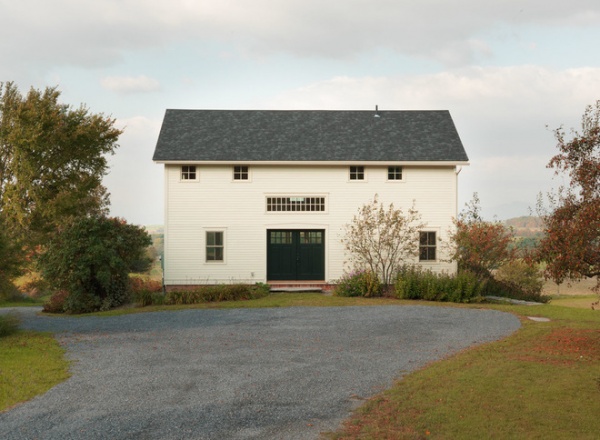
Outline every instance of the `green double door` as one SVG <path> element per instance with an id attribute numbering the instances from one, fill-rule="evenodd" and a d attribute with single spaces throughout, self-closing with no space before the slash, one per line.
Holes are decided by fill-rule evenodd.
<path id="1" fill-rule="evenodd" d="M 267 277 L 268 281 L 324 280 L 325 276 L 325 230 L 267 230 Z"/>

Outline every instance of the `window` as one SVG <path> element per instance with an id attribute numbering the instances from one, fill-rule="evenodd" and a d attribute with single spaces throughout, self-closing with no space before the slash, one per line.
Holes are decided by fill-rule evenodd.
<path id="1" fill-rule="evenodd" d="M 290 231 L 270 231 L 270 243 L 273 244 L 284 244 L 288 245 L 293 243 L 292 232 Z"/>
<path id="2" fill-rule="evenodd" d="M 436 232 L 425 232 L 420 232 L 419 253 L 419 261 L 436 261 Z"/>
<path id="3" fill-rule="evenodd" d="M 206 231 L 206 261 L 217 261 L 221 262 L 224 261 L 224 232 L 220 231 Z"/>
<path id="4" fill-rule="evenodd" d="M 323 232 L 321 231 L 302 231 L 299 233 L 300 243 L 305 244 L 322 244 L 323 238 Z"/>
<path id="5" fill-rule="evenodd" d="M 364 180 L 364 167 L 362 166 L 350 166 L 350 180 Z"/>
<path id="6" fill-rule="evenodd" d="M 388 167 L 388 180 L 402 180 L 402 167 L 400 166 L 392 166 Z"/>
<path id="7" fill-rule="evenodd" d="M 249 175 L 248 166 L 234 166 L 234 180 L 247 180 L 249 179 Z"/>
<path id="8" fill-rule="evenodd" d="M 309 197 L 300 196 L 296 197 L 267 197 L 267 212 L 321 212 L 325 211 L 325 197 Z"/>
<path id="9" fill-rule="evenodd" d="M 182 166 L 181 169 L 181 180 L 196 180 L 197 173 L 196 172 L 196 166 Z"/>

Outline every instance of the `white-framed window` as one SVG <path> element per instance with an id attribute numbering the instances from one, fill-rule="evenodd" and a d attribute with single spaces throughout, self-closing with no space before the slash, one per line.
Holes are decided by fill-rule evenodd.
<path id="1" fill-rule="evenodd" d="M 365 173 L 364 166 L 350 166 L 349 171 L 349 179 L 353 181 L 360 180 L 364 180 L 365 178 Z"/>
<path id="2" fill-rule="evenodd" d="M 197 170 L 196 166 L 190 165 L 184 165 L 182 166 L 181 167 L 181 180 L 197 180 Z"/>
<path id="3" fill-rule="evenodd" d="M 249 167 L 247 166 L 234 166 L 233 169 L 233 179 L 236 181 L 245 181 L 249 180 Z"/>
<path id="4" fill-rule="evenodd" d="M 267 212 L 326 212 L 326 197 L 322 196 L 266 196 L 266 208 Z"/>
<path id="5" fill-rule="evenodd" d="M 225 254 L 224 252 L 225 248 L 225 235 L 224 231 L 213 231 L 207 230 L 205 234 L 206 238 L 206 244 L 205 248 L 206 252 L 206 262 L 224 262 Z"/>
<path id="6" fill-rule="evenodd" d="M 388 181 L 401 181 L 402 179 L 402 172 L 403 170 L 401 166 L 389 166 L 388 169 Z"/>
<path id="7" fill-rule="evenodd" d="M 436 261 L 437 245 L 437 235 L 435 231 L 420 231 L 419 236 L 419 261 Z"/>

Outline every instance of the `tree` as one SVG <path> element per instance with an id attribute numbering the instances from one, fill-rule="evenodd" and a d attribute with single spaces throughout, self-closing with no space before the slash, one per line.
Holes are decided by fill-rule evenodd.
<path id="1" fill-rule="evenodd" d="M 470 270 L 481 276 L 491 277 L 491 271 L 512 260 L 515 255 L 515 250 L 510 246 L 514 237 L 511 229 L 499 222 L 484 221 L 480 213 L 479 199 L 477 193 L 474 193 L 473 198 L 466 206 L 466 211 L 461 212 L 453 222 L 455 227 L 449 234 L 451 259 L 458 262 L 459 270 Z"/>
<path id="2" fill-rule="evenodd" d="M 69 292 L 63 310 L 70 313 L 81 313 L 108 309 L 127 303 L 128 275 L 134 265 L 145 258 L 146 248 L 152 243 L 149 234 L 142 228 L 128 224 L 123 219 L 100 216 L 92 216 L 75 219 L 68 227 L 56 232 L 49 241 L 46 252 L 39 257 L 39 267 L 45 280 L 58 289 Z"/>
<path id="3" fill-rule="evenodd" d="M 557 194 L 550 194 L 551 209 L 547 212 L 538 202 L 538 210 L 544 222 L 544 230 L 545 234 L 540 243 L 539 258 L 546 262 L 545 275 L 559 284 L 566 279 L 597 278 L 596 289 L 600 291 L 600 100 L 593 106 L 587 106 L 582 117 L 581 132 L 571 129 L 572 138 L 568 139 L 562 127 L 554 131 L 559 153 L 552 158 L 547 166 L 555 169 L 555 175 L 566 173 L 570 179 L 569 186 L 564 186 L 559 189 Z"/>
<path id="4" fill-rule="evenodd" d="M 417 256 L 419 249 L 419 231 L 423 228 L 424 224 L 420 222 L 420 216 L 413 205 L 406 213 L 390 204 L 387 209 L 378 201 L 377 194 L 372 201 L 358 209 L 358 214 L 353 217 L 352 222 L 345 227 L 345 235 L 341 241 L 350 255 L 350 263 L 357 269 L 368 269 L 379 276 L 384 286 L 390 286 L 395 275 L 404 262 Z"/>
<path id="5" fill-rule="evenodd" d="M 106 155 L 114 153 L 121 130 L 114 128 L 114 120 L 101 115 L 92 114 L 83 105 L 75 109 L 58 102 L 61 93 L 55 88 L 47 88 L 42 92 L 32 88 L 24 98 L 15 85 L 10 83 L 0 84 L 0 216 L 4 221 L 13 239 L 20 239 L 31 248 L 44 242 L 52 231 L 73 218 L 105 212 L 108 205 L 108 195 L 101 181 L 108 169 Z"/>

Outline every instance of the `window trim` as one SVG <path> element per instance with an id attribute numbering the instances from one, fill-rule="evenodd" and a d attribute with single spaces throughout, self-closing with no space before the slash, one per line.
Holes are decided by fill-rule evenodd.
<path id="1" fill-rule="evenodd" d="M 204 241 L 204 260 L 205 264 L 224 264 L 226 261 L 226 231 L 221 228 L 205 228 Z M 222 259 L 208 259 L 209 253 L 209 247 L 212 249 L 221 248 Z M 221 234 L 221 245 L 215 244 L 209 246 L 209 234 Z"/>
<path id="2" fill-rule="evenodd" d="M 419 232 L 419 263 L 434 263 L 438 262 L 438 235 L 437 231 L 433 230 L 423 230 Z M 422 244 L 421 241 L 422 234 L 434 234 L 434 244 L 429 244 L 429 235 L 427 239 L 427 244 Z M 424 249 L 433 249 L 434 254 L 434 258 L 430 258 L 422 259 L 422 253 Z M 429 254 L 429 252 L 426 253 Z"/>
<path id="3" fill-rule="evenodd" d="M 179 178 L 181 182 L 191 182 L 198 181 L 199 171 L 197 166 L 195 165 L 181 165 L 179 168 Z M 193 177 L 189 176 L 193 173 Z M 186 169 L 188 170 L 183 170 Z M 188 177 L 183 177 L 186 176 Z"/>
<path id="4" fill-rule="evenodd" d="M 366 171 L 365 166 L 357 165 L 353 165 L 348 167 L 348 180 L 351 182 L 362 182 L 366 181 Z"/>
<path id="5" fill-rule="evenodd" d="M 233 173 L 232 177 L 234 182 L 248 182 L 251 180 L 250 177 L 250 167 L 246 165 L 234 165 L 233 168 Z"/>

